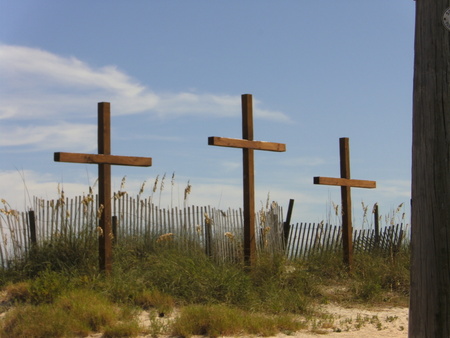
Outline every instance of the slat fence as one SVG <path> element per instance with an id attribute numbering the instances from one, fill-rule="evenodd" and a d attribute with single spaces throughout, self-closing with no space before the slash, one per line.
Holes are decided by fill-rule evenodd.
<path id="1" fill-rule="evenodd" d="M 150 198 L 133 197 L 125 195 L 114 200 L 112 211 L 117 220 L 116 232 L 114 236 L 115 243 L 132 238 L 139 238 L 149 240 L 156 240 L 162 236 L 171 237 L 176 244 L 189 247 L 192 243 L 202 247 L 206 253 L 217 260 L 234 262 L 243 260 L 243 209 L 232 209 L 222 210 L 207 206 L 190 206 L 167 209 L 155 205 Z M 31 233 L 35 232 L 36 244 L 63 236 L 70 240 L 82 235 L 86 237 L 97 236 L 99 225 L 97 215 L 99 207 L 96 196 L 90 195 L 48 201 L 34 198 L 35 229 L 30 229 L 30 213 L 4 209 L 0 209 L 0 265 L 6 268 L 11 261 L 25 253 L 33 245 Z M 286 247 L 286 255 L 288 259 L 305 258 L 314 253 L 318 252 L 342 250 L 342 232 L 340 227 L 322 223 L 317 224 L 309 223 L 299 223 L 291 225 Z M 284 251 L 283 218 L 283 210 L 275 203 L 256 213 L 256 242 L 258 252 L 276 253 Z M 397 252 L 405 237 L 403 226 L 397 225 L 382 228 L 376 237 L 373 229 L 354 230 L 354 252 L 368 252 L 375 250 L 390 252 Z"/>

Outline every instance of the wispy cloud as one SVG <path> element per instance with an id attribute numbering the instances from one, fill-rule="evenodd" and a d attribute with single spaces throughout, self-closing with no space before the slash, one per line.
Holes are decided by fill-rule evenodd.
<path id="1" fill-rule="evenodd" d="M 61 148 L 71 150 L 75 147 L 77 151 L 94 151 L 97 146 L 96 141 L 97 126 L 87 124 L 59 123 L 61 124 L 39 126 L 31 125 L 17 126 L 19 125 L 9 126 L 0 126 L 0 146 L 4 147 L 11 146 L 25 146 L 29 149 L 40 150 L 54 149 L 56 145 Z"/>
<path id="2" fill-rule="evenodd" d="M 0 95 L 2 102 L 0 109 L 0 119 L 48 117 L 63 116 L 70 112 L 77 112 L 78 116 L 92 115 L 92 105 L 99 101 L 113 101 L 114 114 L 119 115 L 142 113 L 146 113 L 161 117 L 175 117 L 181 115 L 193 115 L 213 117 L 222 117 L 235 116 L 240 113 L 240 98 L 236 96 L 206 93 L 193 93 L 189 92 L 175 93 L 156 93 L 114 66 L 109 65 L 101 68 L 96 68 L 74 57 L 67 57 L 58 55 L 39 49 L 20 46 L 0 45 L 0 76 L 2 80 L 0 87 Z M 255 100 L 255 117 L 283 122 L 289 121 L 289 117 L 285 113 L 260 108 L 261 102 Z"/>
<path id="3" fill-rule="evenodd" d="M 377 183 L 377 189 L 381 194 L 385 196 L 402 198 L 409 199 L 411 195 L 411 182 L 408 180 L 378 180 Z"/>

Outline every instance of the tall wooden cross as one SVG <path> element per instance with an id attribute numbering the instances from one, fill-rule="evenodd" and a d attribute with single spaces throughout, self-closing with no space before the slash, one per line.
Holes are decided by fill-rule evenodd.
<path id="1" fill-rule="evenodd" d="M 111 208 L 111 165 L 138 166 L 148 167 L 152 165 L 152 159 L 147 157 L 141 157 L 119 156 L 111 155 L 110 124 L 110 103 L 101 101 L 98 105 L 98 154 L 69 153 L 61 152 L 54 153 L 54 161 L 59 162 L 81 163 L 98 164 L 99 200 L 100 209 L 102 209 L 100 213 L 100 226 L 101 230 L 99 233 L 99 269 L 109 274 L 112 269 L 112 245 Z"/>
<path id="2" fill-rule="evenodd" d="M 341 178 L 318 177 L 314 177 L 314 184 L 329 185 L 341 186 L 342 219 L 343 234 L 344 262 L 348 267 L 350 271 L 353 263 L 352 224 L 351 193 L 350 187 L 367 188 L 376 188 L 376 181 L 360 180 L 350 179 L 350 161 L 349 138 L 340 138 L 340 166 Z"/>
<path id="3" fill-rule="evenodd" d="M 286 145 L 279 143 L 272 143 L 253 140 L 253 116 L 252 95 L 248 94 L 241 95 L 242 109 L 242 139 L 236 139 L 217 137 L 208 137 L 208 145 L 239 148 L 243 148 L 243 183 L 244 223 L 244 261 L 249 265 L 254 262 L 256 255 L 255 224 L 255 208 L 254 185 L 254 150 L 260 150 L 282 152 L 286 151 Z"/>

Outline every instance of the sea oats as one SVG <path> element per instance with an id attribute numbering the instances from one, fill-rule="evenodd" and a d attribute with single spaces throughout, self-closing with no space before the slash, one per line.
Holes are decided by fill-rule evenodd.
<path id="1" fill-rule="evenodd" d="M 120 199 L 122 197 L 128 193 L 125 191 L 120 191 L 116 193 L 114 193 L 114 197 L 112 197 L 116 200 Z"/>
<path id="2" fill-rule="evenodd" d="M 122 179 L 121 181 L 120 190 L 123 190 L 126 182 L 126 174 Z"/>
<path id="3" fill-rule="evenodd" d="M 157 243 L 164 242 L 168 242 L 173 240 L 174 234 L 172 233 L 168 233 L 164 234 L 158 237 L 157 242 Z"/>
<path id="4" fill-rule="evenodd" d="M 164 182 L 166 177 L 166 173 L 165 172 L 161 180 L 160 187 L 160 192 L 162 192 L 164 188 Z"/>
<path id="5" fill-rule="evenodd" d="M 191 187 L 189 179 L 186 187 L 184 191 L 184 200 L 187 200 L 188 195 L 191 193 Z"/>
<path id="6" fill-rule="evenodd" d="M 159 178 L 159 175 L 157 175 L 154 183 L 153 190 L 152 189 L 153 193 L 156 192 Z"/>
<path id="7" fill-rule="evenodd" d="M 207 225 L 211 225 L 212 223 L 212 219 L 208 217 L 210 216 L 205 212 L 204 214 L 205 222 Z"/>
<path id="8" fill-rule="evenodd" d="M 378 205 L 379 204 L 375 203 L 372 210 L 372 214 L 375 214 L 376 210 L 378 206 Z"/>
<path id="9" fill-rule="evenodd" d="M 144 181 L 141 186 L 139 193 L 140 196 L 144 191 L 144 189 L 146 182 L 146 181 Z"/>
<path id="10" fill-rule="evenodd" d="M 235 238 L 234 234 L 230 232 L 226 232 L 225 231 L 224 236 L 233 241 Z"/>
<path id="11" fill-rule="evenodd" d="M 97 211 L 97 218 L 99 218 L 100 219 L 102 215 L 104 209 L 104 205 L 102 204 L 101 203 Z"/>

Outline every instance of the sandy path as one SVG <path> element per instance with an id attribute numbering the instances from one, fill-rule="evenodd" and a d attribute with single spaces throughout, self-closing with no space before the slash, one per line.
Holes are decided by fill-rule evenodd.
<path id="1" fill-rule="evenodd" d="M 363 337 L 367 338 L 374 337 L 392 337 L 399 338 L 408 336 L 408 308 L 401 308 L 397 307 L 366 310 L 361 308 L 345 308 L 335 305 L 328 305 L 323 308 L 323 311 L 333 316 L 330 320 L 329 327 L 325 326 L 319 333 L 325 333 L 326 337 L 333 337 L 348 338 Z M 297 332 L 295 337 L 317 337 L 319 334 L 310 332 Z M 279 335 L 276 337 L 288 337 L 285 335 Z"/>
<path id="2" fill-rule="evenodd" d="M 408 308 L 393 307 L 391 308 L 380 308 L 367 310 L 362 308 L 346 308 L 330 304 L 325 306 L 321 309 L 325 315 L 310 323 L 310 327 L 306 330 L 299 331 L 288 335 L 281 333 L 276 336 L 268 338 L 309 337 L 332 337 L 349 338 L 362 337 L 366 338 L 379 337 L 384 337 L 399 338 L 408 336 Z M 149 327 L 151 322 L 149 318 L 149 313 L 144 311 L 139 317 L 142 327 Z M 152 337 L 149 335 L 140 337 Z M 95 334 L 89 337 L 96 337 Z M 160 319 L 164 321 L 169 319 Z"/>

